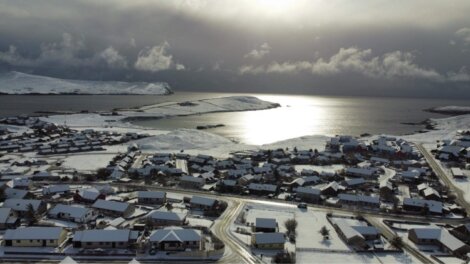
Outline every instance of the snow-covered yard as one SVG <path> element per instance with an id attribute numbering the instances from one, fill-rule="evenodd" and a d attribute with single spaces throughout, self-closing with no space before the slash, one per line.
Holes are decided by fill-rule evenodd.
<path id="1" fill-rule="evenodd" d="M 330 250 L 351 250 L 341 239 L 336 232 L 333 227 L 328 221 L 326 217 L 326 212 L 316 211 L 310 209 L 308 210 L 300 210 L 295 213 L 296 219 L 298 222 L 298 233 L 296 243 L 297 248 L 313 249 Z M 323 236 L 319 232 L 324 225 L 329 231 L 329 239 L 324 241 Z"/>
<path id="2" fill-rule="evenodd" d="M 82 153 L 74 155 L 70 155 L 64 158 L 64 163 L 61 165 L 64 167 L 76 169 L 78 171 L 85 171 L 96 170 L 99 168 L 105 168 L 115 155 L 106 153 L 98 153 L 92 152 L 94 153 Z"/>

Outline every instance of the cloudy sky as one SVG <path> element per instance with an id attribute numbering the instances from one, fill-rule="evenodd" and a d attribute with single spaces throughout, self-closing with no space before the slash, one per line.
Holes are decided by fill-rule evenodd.
<path id="1" fill-rule="evenodd" d="M 393 96 L 470 97 L 470 0 L 357 0 L 236 0 L 132 0 L 80 0 L 70 1 L 56 0 L 0 1 L 0 71 L 19 71 L 65 78 L 84 79 L 140 81 L 166 81 L 176 90 L 352 95 L 384 95 Z"/>

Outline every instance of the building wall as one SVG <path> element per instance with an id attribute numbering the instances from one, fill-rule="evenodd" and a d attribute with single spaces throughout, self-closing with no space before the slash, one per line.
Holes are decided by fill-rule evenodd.
<path id="1" fill-rule="evenodd" d="M 48 247 L 57 247 L 63 243 L 66 237 L 67 233 L 66 230 L 62 231 L 58 239 L 48 240 L 38 239 L 33 239 L 15 240 L 11 240 L 13 248 L 14 247 L 43 247 L 44 243 L 43 241 L 45 241 L 45 246 Z"/>
<path id="2" fill-rule="evenodd" d="M 123 241 L 125 242 L 118 241 L 120 242 L 114 242 L 114 247 L 113 246 L 113 242 L 82 242 L 81 244 L 81 248 L 92 249 L 99 248 L 128 248 L 129 246 L 129 242 L 127 241 Z"/>

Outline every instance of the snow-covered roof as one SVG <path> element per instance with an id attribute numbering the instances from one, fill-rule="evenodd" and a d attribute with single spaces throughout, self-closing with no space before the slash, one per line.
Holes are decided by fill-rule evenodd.
<path id="1" fill-rule="evenodd" d="M 415 228 L 408 231 L 414 233 L 418 239 L 436 240 L 438 241 L 447 248 L 453 251 L 454 251 L 463 247 L 467 245 L 461 241 L 448 232 L 446 229 L 442 228 Z"/>
<path id="2" fill-rule="evenodd" d="M 264 184 L 250 183 L 248 187 L 251 190 L 263 191 L 274 192 L 277 190 L 277 186 L 276 185 L 268 184 Z"/>
<path id="3" fill-rule="evenodd" d="M 189 182 L 193 182 L 203 184 L 205 181 L 205 179 L 191 176 L 186 175 L 181 177 L 180 182 L 185 182 L 183 181 Z"/>
<path id="4" fill-rule="evenodd" d="M 140 191 L 137 193 L 137 197 L 140 198 L 148 198 L 157 199 L 161 199 L 165 198 L 166 194 L 165 192 L 157 191 Z"/>
<path id="5" fill-rule="evenodd" d="M 276 219 L 272 218 L 256 218 L 255 223 L 255 227 L 260 228 L 277 228 L 278 224 L 277 225 Z"/>
<path id="6" fill-rule="evenodd" d="M 181 242 L 194 241 L 198 241 L 202 240 L 200 235 L 196 230 L 192 229 L 184 229 L 172 227 L 171 228 L 163 229 L 156 230 L 152 232 L 149 238 L 149 241 L 154 242 L 168 242 L 177 241 Z"/>
<path id="7" fill-rule="evenodd" d="M 98 199 L 92 206 L 93 208 L 102 209 L 119 212 L 125 212 L 128 208 L 130 206 L 128 203 L 124 202 L 111 201 L 100 199 Z"/>
<path id="8" fill-rule="evenodd" d="M 362 195 L 344 194 L 339 194 L 338 197 L 339 199 L 344 201 L 361 202 L 371 203 L 380 204 L 380 200 L 379 197 L 369 196 Z"/>
<path id="9" fill-rule="evenodd" d="M 190 202 L 191 204 L 195 204 L 207 206 L 213 206 L 216 201 L 217 200 L 205 197 L 197 196 L 193 196 Z"/>
<path id="10" fill-rule="evenodd" d="M 256 245 L 257 244 L 281 244 L 285 243 L 285 237 L 283 233 L 280 233 L 275 232 L 271 233 L 255 233 L 254 236 Z"/>
<path id="11" fill-rule="evenodd" d="M 42 202 L 41 200 L 25 199 L 8 199 L 4 201 L 3 207 L 5 207 L 10 208 L 16 211 L 27 211 L 28 209 L 28 205 L 31 204 L 34 210 L 37 210 L 41 204 Z"/>
<path id="12" fill-rule="evenodd" d="M 125 242 L 129 241 L 129 236 L 130 238 L 131 231 L 127 229 L 102 230 L 93 229 L 95 230 L 90 230 L 78 231 L 74 232 L 73 241 L 88 242 Z"/>
<path id="13" fill-rule="evenodd" d="M 95 188 L 88 188 L 84 189 L 81 189 L 79 192 L 80 196 L 84 199 L 89 200 L 96 200 L 100 194 L 100 192 Z"/>
<path id="14" fill-rule="evenodd" d="M 321 190 L 317 188 L 307 187 L 299 187 L 294 191 L 297 193 L 305 194 L 318 195 L 318 197 L 321 193 Z"/>
<path id="15" fill-rule="evenodd" d="M 7 240 L 31 240 L 35 239 L 46 240 L 55 240 L 59 238 L 63 230 L 61 227 L 23 227 L 25 228 L 10 229 L 5 232 L 4 239 Z"/>
<path id="16" fill-rule="evenodd" d="M 3 224 L 7 222 L 8 218 L 10 217 L 11 211 L 13 209 L 9 208 L 0 208 L 0 223 L 4 223 Z"/>
<path id="17" fill-rule="evenodd" d="M 186 218 L 186 214 L 184 214 L 166 211 L 154 211 L 149 214 L 149 218 L 161 220 L 176 221 L 181 221 L 185 219 Z"/>
<path id="18" fill-rule="evenodd" d="M 424 207 L 426 204 L 428 207 L 430 212 L 441 213 L 442 213 L 443 206 L 442 202 L 434 201 L 430 200 L 426 200 L 413 198 L 404 198 L 403 203 L 403 205 L 406 205 L 418 207 Z"/>
<path id="19" fill-rule="evenodd" d="M 69 185 L 50 185 L 52 186 L 47 186 L 43 188 L 43 194 L 50 194 L 55 193 L 68 192 L 70 189 Z"/>
<path id="20" fill-rule="evenodd" d="M 74 206 L 61 204 L 58 204 L 47 213 L 50 215 L 56 215 L 60 213 L 65 213 L 70 215 L 71 217 L 76 218 L 80 218 L 86 215 L 86 213 L 90 211 L 91 209 L 83 207 L 78 206 Z"/>

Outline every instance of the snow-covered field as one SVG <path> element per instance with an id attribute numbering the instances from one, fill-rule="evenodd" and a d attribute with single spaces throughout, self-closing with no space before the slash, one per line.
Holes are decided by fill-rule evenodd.
<path id="1" fill-rule="evenodd" d="M 136 109 L 130 109 L 118 111 L 119 115 L 107 116 L 96 113 L 77 114 L 65 115 L 53 115 L 46 117 L 42 117 L 41 119 L 48 122 L 62 124 L 66 123 L 69 127 L 115 127 L 136 128 L 129 121 L 136 119 L 146 118 L 157 119 L 163 118 L 220 112 L 246 111 L 253 110 L 261 110 L 273 108 L 279 106 L 277 104 L 261 100 L 252 96 L 232 96 L 228 97 L 197 100 L 189 102 L 171 103 L 160 104 L 148 106 Z"/>
<path id="2" fill-rule="evenodd" d="M 63 165 L 64 167 L 76 169 L 78 171 L 90 171 L 95 170 L 106 167 L 111 159 L 116 155 L 112 154 L 91 152 L 93 153 L 83 153 L 72 155 L 66 156 L 68 157 L 63 158 L 64 162 Z"/>
<path id="3" fill-rule="evenodd" d="M 143 82 L 131 82 L 103 81 L 70 80 L 29 74 L 18 72 L 9 72 L 0 74 L 0 92 L 7 94 L 144 94 L 161 95 L 168 94 L 172 92 L 168 84 L 160 82 L 149 83 Z"/>
<path id="4" fill-rule="evenodd" d="M 428 110 L 428 111 L 446 114 L 469 114 L 470 112 L 470 106 L 444 106 L 440 107 L 436 107 Z"/>

